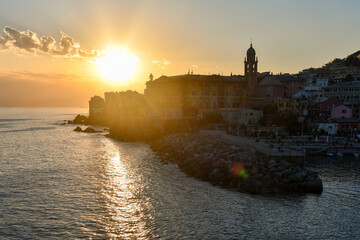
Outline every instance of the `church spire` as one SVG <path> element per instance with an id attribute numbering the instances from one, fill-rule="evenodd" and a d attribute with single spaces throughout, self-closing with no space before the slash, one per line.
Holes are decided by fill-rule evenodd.
<path id="1" fill-rule="evenodd" d="M 251 40 L 250 47 L 247 51 L 247 54 L 244 63 L 245 66 L 244 73 L 247 84 L 248 96 L 251 97 L 255 97 L 256 93 L 257 81 L 257 68 L 258 60 L 256 56 L 256 52 L 252 46 L 252 38 Z"/>

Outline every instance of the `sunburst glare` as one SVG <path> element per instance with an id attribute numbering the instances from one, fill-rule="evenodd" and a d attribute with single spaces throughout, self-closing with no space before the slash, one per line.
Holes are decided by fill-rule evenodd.
<path id="1" fill-rule="evenodd" d="M 117 48 L 109 47 L 104 53 L 101 58 L 97 62 L 98 68 L 101 75 L 104 79 L 110 83 L 115 84 L 121 84 L 126 82 L 131 81 L 136 71 L 137 63 L 141 60 L 123 48 Z"/>

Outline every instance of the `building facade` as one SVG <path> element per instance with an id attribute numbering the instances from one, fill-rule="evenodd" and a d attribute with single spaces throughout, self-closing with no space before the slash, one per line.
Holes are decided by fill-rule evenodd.
<path id="1" fill-rule="evenodd" d="M 162 76 L 154 81 L 151 77 L 146 83 L 146 88 L 144 92 L 147 104 L 147 115 L 151 117 L 166 118 L 200 117 L 211 114 L 221 114 L 225 112 L 232 112 L 240 107 L 248 104 L 250 98 L 256 96 L 257 82 L 257 68 L 258 60 L 254 49 L 251 45 L 247 52 L 244 63 L 245 75 L 233 75 L 229 76 L 188 74 L 175 76 Z"/>
<path id="2" fill-rule="evenodd" d="M 330 117 L 331 118 L 351 118 L 352 116 L 352 112 L 351 108 L 347 107 L 343 105 L 338 105 L 340 106 L 335 107 L 331 110 Z"/>

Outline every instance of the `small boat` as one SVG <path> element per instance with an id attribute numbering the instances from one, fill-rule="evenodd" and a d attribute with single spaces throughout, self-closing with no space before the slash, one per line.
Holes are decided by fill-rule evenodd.
<path id="1" fill-rule="evenodd" d="M 340 157 L 344 156 L 343 155 L 343 153 L 341 152 L 337 152 L 337 156 Z"/>
<path id="2" fill-rule="evenodd" d="M 359 158 L 360 154 L 356 152 L 354 153 L 353 154 L 355 158 Z"/>

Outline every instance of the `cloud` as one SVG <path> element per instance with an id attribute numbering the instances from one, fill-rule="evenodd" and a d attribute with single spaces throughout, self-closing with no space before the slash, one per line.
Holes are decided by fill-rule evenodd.
<path id="1" fill-rule="evenodd" d="M 164 58 L 163 58 L 159 60 L 158 59 L 154 59 L 152 62 L 152 63 L 157 65 L 159 66 L 163 69 L 165 69 L 166 66 L 170 64 L 170 61 L 169 61 Z"/>
<path id="2" fill-rule="evenodd" d="M 85 51 L 81 49 L 78 49 L 77 51 L 79 55 L 80 56 L 84 58 L 95 58 L 100 56 L 101 54 L 102 53 L 98 50 L 92 50 L 92 52 L 89 52 L 91 53 Z"/>
<path id="3" fill-rule="evenodd" d="M 98 50 L 93 50 L 89 53 L 84 50 L 80 49 L 80 44 L 76 42 L 73 38 L 65 33 L 61 32 L 61 37 L 59 42 L 57 43 L 53 37 L 49 36 L 42 36 L 39 38 L 36 33 L 29 30 L 25 31 L 19 31 L 10 27 L 6 26 L 3 30 L 6 35 L 0 36 L 0 50 L 12 50 L 16 52 L 20 52 L 35 53 L 40 52 L 50 54 L 51 56 L 86 59 L 96 58 L 100 55 Z"/>
<path id="4" fill-rule="evenodd" d="M 10 39 L 10 37 L 6 36 L 0 36 L 0 50 L 7 49 L 8 49 L 8 45 L 7 44 Z"/>
<path id="5" fill-rule="evenodd" d="M 60 43 L 59 49 L 53 49 L 51 52 L 51 53 L 56 55 L 60 55 L 64 56 L 65 55 L 72 55 L 76 53 L 76 49 L 80 48 L 80 44 L 75 42 L 73 38 L 69 36 L 64 33 L 61 33 L 62 35 Z"/>
<path id="6" fill-rule="evenodd" d="M 35 50 L 39 48 L 40 42 L 36 34 L 28 30 L 25 32 L 20 32 L 14 29 L 9 27 L 4 27 L 4 31 L 7 35 L 7 44 L 11 46 L 11 45 L 20 49 L 24 50 L 28 52 L 34 52 Z"/>
<path id="7" fill-rule="evenodd" d="M 48 36 L 45 36 L 41 37 L 41 39 L 39 49 L 40 50 L 44 52 L 50 52 L 51 50 L 55 48 L 55 42 L 56 42 L 54 38 Z"/>
<path id="8" fill-rule="evenodd" d="M 199 66 L 195 64 L 191 65 L 192 68 L 197 68 L 195 69 L 199 68 Z"/>

